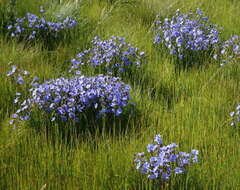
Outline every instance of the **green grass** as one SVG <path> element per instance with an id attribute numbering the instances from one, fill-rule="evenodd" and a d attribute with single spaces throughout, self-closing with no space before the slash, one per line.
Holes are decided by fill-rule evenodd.
<path id="1" fill-rule="evenodd" d="M 69 43 L 59 44 L 57 48 L 49 51 L 38 42 L 29 47 L 25 44 L 7 40 L 1 33 L 0 46 L 0 172 L 0 190 L 32 189 L 71 190 L 77 189 L 102 190 L 178 189 L 240 189 L 240 131 L 229 126 L 229 113 L 234 109 L 240 98 L 240 65 L 234 65 L 230 64 L 223 67 L 205 60 L 205 66 L 177 72 L 172 60 L 166 53 L 156 50 L 152 44 L 153 33 L 150 29 L 157 13 L 163 17 L 172 15 L 178 7 L 185 12 L 200 7 L 209 17 L 211 21 L 223 27 L 222 38 L 226 38 L 233 34 L 240 34 L 240 28 L 239 14 L 240 2 L 227 0 L 135 0 L 95 0 L 69 1 L 65 0 L 60 4 L 55 1 L 44 1 L 43 4 L 50 7 L 48 14 L 49 18 L 58 12 L 69 14 L 77 17 L 81 23 L 76 31 L 74 40 Z M 72 124 L 53 124 L 51 130 L 47 130 L 50 126 L 45 116 L 35 113 L 33 120 L 19 124 L 15 130 L 7 125 L 11 115 L 16 109 L 13 101 L 17 86 L 6 77 L 6 73 L 9 69 L 8 63 L 11 62 L 30 71 L 40 77 L 41 81 L 61 76 L 69 67 L 71 58 L 78 52 L 77 47 L 81 50 L 89 46 L 89 41 L 96 35 L 106 38 L 112 35 L 124 36 L 127 40 L 145 51 L 148 55 L 148 63 L 131 79 L 124 77 L 124 81 L 132 84 L 132 100 L 136 105 L 137 113 L 124 118 L 124 122 L 114 119 L 108 122 L 103 121 L 102 130 L 85 130 L 77 137 L 74 130 L 67 131 L 72 135 L 67 139 L 61 136 L 63 132 Z M 147 145 L 157 133 L 162 134 L 165 143 L 176 142 L 182 151 L 189 151 L 194 148 L 200 150 L 200 163 L 190 166 L 186 175 L 174 177 L 168 184 L 158 185 L 148 180 L 134 169 L 133 160 L 135 153 L 145 151 Z M 37 4 L 32 0 L 18 0 L 16 14 L 23 15 L 28 11 L 37 12 Z M 7 12 L 5 1 L 0 1 L 1 16 Z M 2 24 L 6 17 L 1 17 Z"/>

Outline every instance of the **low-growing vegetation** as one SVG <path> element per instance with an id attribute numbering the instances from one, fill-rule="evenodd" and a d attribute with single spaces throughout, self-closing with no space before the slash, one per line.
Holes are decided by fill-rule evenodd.
<path id="1" fill-rule="evenodd" d="M 239 138 L 240 132 L 240 107 L 239 103 L 240 65 L 239 15 L 240 2 L 223 0 L 216 1 L 176 0 L 171 1 L 145 0 L 97 0 L 93 1 L 63 0 L 58 1 L 36 0 L 2 0 L 0 4 L 0 131 L 0 189 L 70 189 L 135 190 L 174 189 L 240 189 L 240 170 L 239 166 L 240 152 Z M 154 136 L 154 143 L 150 142 Z"/>

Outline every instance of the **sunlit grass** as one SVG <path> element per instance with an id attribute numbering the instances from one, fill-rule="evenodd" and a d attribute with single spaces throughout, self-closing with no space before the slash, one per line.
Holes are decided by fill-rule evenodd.
<path id="1" fill-rule="evenodd" d="M 207 62 L 203 67 L 177 71 L 170 56 L 163 50 L 157 50 L 152 44 L 153 33 L 152 35 L 151 25 L 158 13 L 163 17 L 173 15 L 176 9 L 180 8 L 184 11 L 194 10 L 198 7 L 202 8 L 211 21 L 223 27 L 222 37 L 226 38 L 233 34 L 239 34 L 239 14 L 240 2 L 232 0 L 202 0 L 160 1 L 156 0 L 120 1 L 97 0 L 89 1 L 65 1 L 58 5 L 58 1 L 43 1 L 43 4 L 50 7 L 48 15 L 54 14 L 58 12 L 72 14 L 85 23 L 78 29 L 75 39 L 70 44 L 60 44 L 52 52 L 46 49 L 39 43 L 29 46 L 6 39 L 2 34 L 0 42 L 0 167 L 0 189 L 40 189 L 46 185 L 46 189 L 61 189 L 118 190 L 163 189 L 240 189 L 240 182 L 239 162 L 240 156 L 240 131 L 229 126 L 229 113 L 234 109 L 240 98 L 240 66 L 231 64 L 221 67 L 215 63 Z M 26 69 L 39 76 L 41 81 L 65 75 L 75 54 L 89 46 L 89 42 L 96 35 L 106 39 L 112 35 L 123 36 L 127 40 L 146 52 L 148 56 L 148 63 L 132 78 L 123 79 L 132 86 L 132 101 L 136 104 L 137 114 L 125 118 L 126 122 L 120 122 L 116 120 L 104 125 L 112 125 L 100 130 L 83 131 L 82 137 L 71 136 L 68 140 L 62 136 L 62 132 L 73 125 L 67 124 L 59 129 L 57 124 L 52 125 L 52 130 L 47 130 L 48 122 L 43 115 L 35 113 L 33 121 L 25 122 L 13 129 L 8 124 L 11 114 L 16 110 L 13 101 L 17 86 L 6 77 L 6 73 L 9 69 L 8 63 L 11 62 Z M 168 184 L 158 187 L 135 170 L 133 160 L 135 153 L 144 151 L 156 133 L 161 134 L 166 143 L 175 142 L 186 152 L 194 148 L 200 150 L 200 162 L 191 167 L 186 175 L 173 178 Z M 23 0 L 17 5 L 17 14 L 23 15 L 30 10 L 36 14 L 41 3 L 30 0 Z M 107 130 L 115 127 L 123 128 L 124 130 Z"/>

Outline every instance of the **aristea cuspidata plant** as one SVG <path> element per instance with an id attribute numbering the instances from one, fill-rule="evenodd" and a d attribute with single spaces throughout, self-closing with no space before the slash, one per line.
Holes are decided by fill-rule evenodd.
<path id="1" fill-rule="evenodd" d="M 173 143 L 164 146 L 162 140 L 161 136 L 159 134 L 154 137 L 155 144 L 151 144 L 147 145 L 147 153 L 143 152 L 137 154 L 134 161 L 135 161 L 136 169 L 140 171 L 143 174 L 147 176 L 147 178 L 152 179 L 157 179 L 163 181 L 169 180 L 172 175 L 175 174 L 182 174 L 186 172 L 187 171 L 187 167 L 189 164 L 198 162 L 198 157 L 199 151 L 194 149 L 190 153 L 182 152 L 177 151 L 176 149 L 178 146 L 177 144 Z"/>
<path id="2" fill-rule="evenodd" d="M 179 9 L 177 10 L 175 15 L 170 18 L 166 18 L 162 21 L 158 15 L 155 23 L 156 27 L 155 34 L 154 44 L 158 46 L 162 45 L 166 47 L 172 55 L 176 55 L 178 59 L 183 59 L 190 55 L 194 52 L 208 51 L 213 49 L 219 42 L 219 31 L 216 25 L 210 24 L 208 18 L 204 16 L 202 11 L 198 8 L 195 13 L 184 14 L 180 13 Z"/>
<path id="3" fill-rule="evenodd" d="M 63 38 L 64 34 L 68 32 L 72 29 L 77 25 L 77 21 L 75 19 L 68 17 L 65 18 L 56 22 L 47 21 L 44 16 L 44 11 L 43 7 L 40 7 L 40 13 L 43 15 L 39 16 L 31 13 L 27 13 L 24 17 L 20 18 L 16 18 L 14 22 L 8 25 L 7 29 L 8 29 L 9 33 L 12 38 L 16 38 L 20 40 L 25 40 L 30 41 L 37 40 L 41 40 L 47 43 L 49 43 L 49 41 L 55 40 L 55 41 L 60 39 Z"/>
<path id="4" fill-rule="evenodd" d="M 102 40 L 96 36 L 92 41 L 92 47 L 84 51 L 77 54 L 75 58 L 71 60 L 72 65 L 71 66 L 70 72 L 80 72 L 84 66 L 90 66 L 94 68 L 102 68 L 102 74 L 106 73 L 114 76 L 118 76 L 122 73 L 127 72 L 132 68 L 138 68 L 141 64 L 145 62 L 145 53 L 141 51 L 137 48 L 126 42 L 124 38 L 120 37 L 113 36 L 107 40 Z"/>
<path id="5" fill-rule="evenodd" d="M 92 111 L 96 117 L 100 117 L 105 114 L 113 114 L 117 116 L 122 114 L 123 110 L 128 104 L 130 97 L 130 86 L 125 84 L 118 78 L 111 77 L 102 75 L 94 77 L 77 76 L 70 78 L 59 78 L 50 80 L 32 87 L 29 91 L 30 92 L 28 98 L 23 101 L 20 105 L 20 107 L 13 116 L 13 119 L 18 120 L 28 120 L 31 112 L 33 107 L 35 107 L 42 111 L 51 115 L 51 121 L 58 119 L 65 121 L 71 120 L 77 122 L 79 121 L 79 117 L 82 113 L 86 113 L 88 111 Z"/>

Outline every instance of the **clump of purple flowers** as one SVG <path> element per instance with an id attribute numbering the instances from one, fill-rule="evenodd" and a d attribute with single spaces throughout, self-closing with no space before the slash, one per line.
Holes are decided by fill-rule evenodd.
<path id="1" fill-rule="evenodd" d="M 172 174 L 182 174 L 186 171 L 187 167 L 189 164 L 198 162 L 198 156 L 199 152 L 200 151 L 192 149 L 191 153 L 182 152 L 178 152 L 176 149 L 178 146 L 174 143 L 164 146 L 162 140 L 161 136 L 159 134 L 154 137 L 155 144 L 151 144 L 147 145 L 147 153 L 143 152 L 137 154 L 135 160 L 136 169 L 140 171 L 141 173 L 146 175 L 150 179 L 159 179 L 164 181 L 169 180 Z"/>
<path id="2" fill-rule="evenodd" d="M 11 37 L 28 40 L 30 41 L 38 39 L 46 40 L 60 38 L 63 34 L 64 32 L 68 31 L 73 28 L 77 25 L 77 21 L 73 18 L 67 17 L 64 19 L 57 22 L 55 22 L 47 21 L 44 16 L 38 16 L 34 14 L 28 13 L 23 17 L 21 18 L 16 18 L 15 22 L 9 25 L 8 26 L 7 28 Z M 43 8 L 41 7 L 39 12 L 43 13 Z"/>
<path id="3" fill-rule="evenodd" d="M 64 121 L 71 120 L 78 122 L 79 120 L 79 116 L 83 113 L 85 113 L 90 110 L 98 117 L 100 117 L 104 114 L 111 113 L 117 116 L 123 112 L 123 108 L 127 106 L 130 98 L 130 86 L 125 84 L 118 78 L 111 77 L 102 75 L 94 77 L 76 76 L 72 78 L 59 78 L 50 80 L 38 85 L 34 87 L 29 90 L 30 96 L 25 100 L 21 103 L 21 107 L 16 112 L 13 116 L 14 119 L 27 120 L 31 112 L 31 108 L 35 107 L 51 115 L 51 121 L 55 121 L 57 118 Z"/>
<path id="4" fill-rule="evenodd" d="M 193 52 L 197 52 L 209 50 L 212 50 L 213 47 L 219 43 L 219 33 L 218 29 L 216 25 L 210 24 L 207 17 L 203 16 L 203 12 L 198 8 L 196 12 L 197 13 L 182 14 L 178 9 L 175 15 L 171 18 L 165 18 L 164 21 L 157 17 L 155 35 L 154 44 L 158 45 L 163 44 L 170 52 L 170 54 L 177 55 L 178 59 L 182 59 Z"/>
<path id="5" fill-rule="evenodd" d="M 232 126 L 237 126 L 235 127 L 240 126 L 240 105 L 239 103 L 236 107 L 235 111 L 231 112 L 230 115 L 232 120 L 231 125 Z"/>
<path id="6" fill-rule="evenodd" d="M 129 67 L 139 67 L 145 60 L 145 53 L 141 51 L 125 41 L 125 39 L 121 37 L 112 36 L 109 40 L 102 40 L 96 36 L 92 41 L 92 47 L 84 51 L 77 54 L 75 58 L 71 60 L 72 65 L 70 71 L 73 72 L 80 70 L 85 66 L 91 66 L 95 68 L 103 68 L 103 71 L 108 74 L 116 76 L 121 73 L 125 72 Z"/>
<path id="7" fill-rule="evenodd" d="M 234 35 L 228 40 L 227 40 L 224 42 L 222 44 L 217 50 L 218 50 L 214 56 L 215 59 L 219 59 L 221 63 L 221 66 L 225 65 L 226 63 L 231 62 L 236 63 L 234 62 L 239 61 L 240 57 L 240 36 Z"/>

